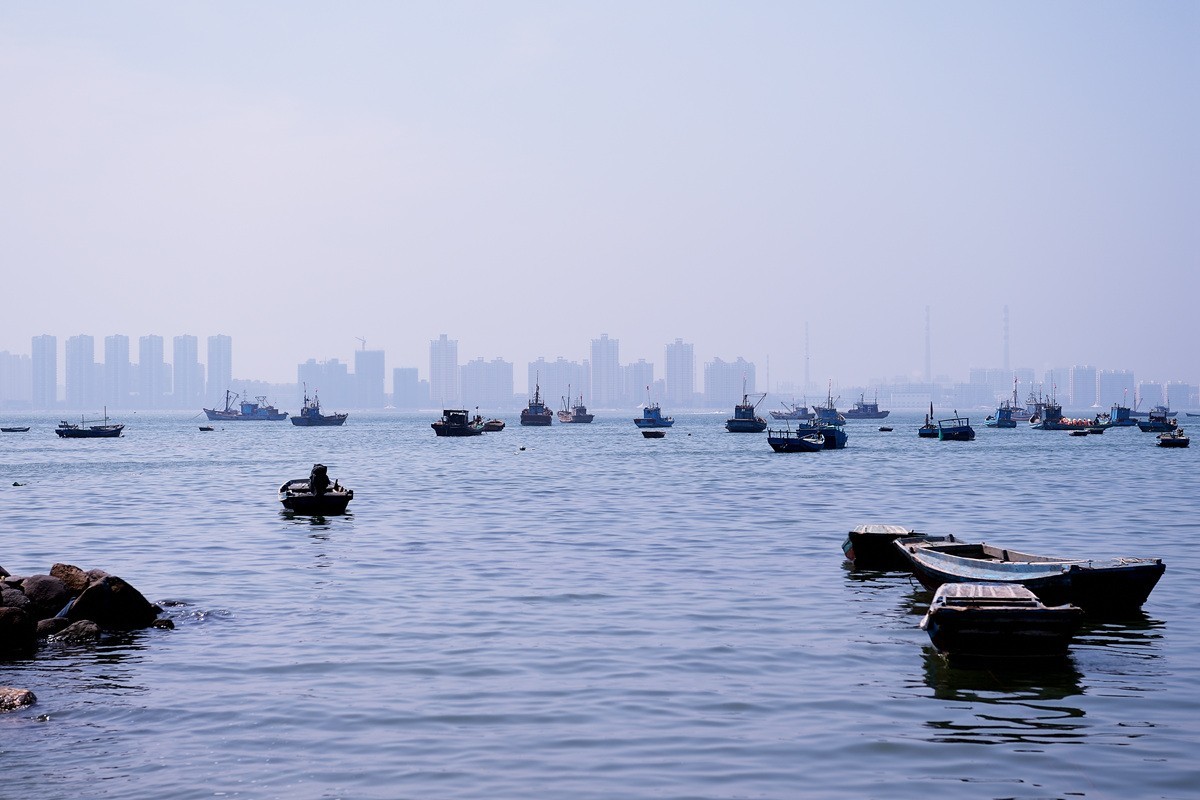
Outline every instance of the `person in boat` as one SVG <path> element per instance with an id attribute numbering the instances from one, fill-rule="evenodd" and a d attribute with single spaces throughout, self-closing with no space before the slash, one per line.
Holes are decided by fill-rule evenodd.
<path id="1" fill-rule="evenodd" d="M 319 464 L 314 464 L 309 479 L 309 487 L 311 492 L 316 495 L 324 494 L 329 488 L 330 484 L 327 474 L 327 469 L 325 465 Z"/>

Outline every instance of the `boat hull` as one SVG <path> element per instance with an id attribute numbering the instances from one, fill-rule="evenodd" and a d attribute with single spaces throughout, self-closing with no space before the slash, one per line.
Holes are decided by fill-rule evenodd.
<path id="1" fill-rule="evenodd" d="M 937 591 L 928 612 L 920 624 L 938 650 L 951 656 L 995 658 L 1030 657 L 1060 657 L 1066 654 L 1071 640 L 1083 616 L 1083 610 L 1073 605 L 1047 606 L 1026 588 L 1008 584 L 962 583 L 942 585 Z"/>
<path id="2" fill-rule="evenodd" d="M 844 431 L 835 427 L 820 427 L 810 429 L 802 428 L 796 431 L 768 431 L 768 445 L 777 453 L 810 452 L 845 448 L 848 437 Z"/>
<path id="3" fill-rule="evenodd" d="M 287 418 L 287 412 L 275 412 L 263 411 L 250 414 L 243 414 L 237 411 L 226 411 L 211 409 L 203 409 L 209 421 L 280 421 Z"/>
<path id="4" fill-rule="evenodd" d="M 858 411 L 852 409 L 840 413 L 844 419 L 881 419 L 885 418 L 890 414 L 890 410 L 873 411 Z"/>
<path id="5" fill-rule="evenodd" d="M 727 431 L 731 432 L 752 433 L 760 433 L 768 427 L 766 421 L 760 418 L 750 419 L 738 419 L 735 418 L 727 420 L 725 427 Z"/>
<path id="6" fill-rule="evenodd" d="M 633 423 L 640 428 L 667 428 L 673 426 L 673 418 L 668 418 L 656 419 L 636 418 Z"/>
<path id="7" fill-rule="evenodd" d="M 976 434 L 972 427 L 955 427 L 953 428 L 939 428 L 937 438 L 942 441 L 970 441 L 974 440 Z"/>
<path id="8" fill-rule="evenodd" d="M 848 561 L 852 562 L 855 568 L 886 571 L 901 571 L 907 568 L 908 560 L 894 545 L 895 541 L 901 538 L 913 538 L 923 535 L 903 526 L 887 524 L 869 524 L 855 527 L 848 534 L 842 545 L 843 554 Z"/>
<path id="9" fill-rule="evenodd" d="M 125 425 L 119 425 L 103 426 L 84 428 L 56 428 L 55 431 L 58 436 L 62 438 L 116 438 L 121 436 Z"/>
<path id="10" fill-rule="evenodd" d="M 304 427 L 316 427 L 339 426 L 343 425 L 348 417 L 348 413 L 342 413 L 330 415 L 315 415 L 291 416 L 292 425 Z"/>
<path id="11" fill-rule="evenodd" d="M 533 426 L 537 427 L 548 426 L 552 425 L 553 417 L 550 413 L 540 414 L 523 411 L 520 418 L 520 424 L 523 426 Z"/>
<path id="12" fill-rule="evenodd" d="M 307 490 L 309 485 L 307 480 L 300 479 L 286 482 L 279 489 L 279 499 L 285 510 L 300 515 L 322 516 L 339 515 L 345 513 L 349 502 L 354 498 L 354 492 L 350 489 L 331 490 L 320 494 L 315 494 Z"/>
<path id="13" fill-rule="evenodd" d="M 6 427 L 0 428 L 0 432 L 11 433 L 27 432 L 31 429 L 27 425 L 22 427 Z"/>

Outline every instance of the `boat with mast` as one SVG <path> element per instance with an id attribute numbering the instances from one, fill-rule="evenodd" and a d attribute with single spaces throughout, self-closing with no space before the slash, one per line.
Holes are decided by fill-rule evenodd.
<path id="1" fill-rule="evenodd" d="M 770 414 L 774 420 L 810 420 L 814 418 L 815 414 L 807 409 L 807 403 L 797 404 L 793 399 L 793 403 L 782 402 L 783 410 L 770 410 Z"/>
<path id="2" fill-rule="evenodd" d="M 348 413 L 323 414 L 320 409 L 319 399 L 315 390 L 311 401 L 307 394 L 307 389 L 305 384 L 304 389 L 304 401 L 300 413 L 290 418 L 293 425 L 305 427 L 322 426 L 342 426 L 348 417 Z"/>
<path id="3" fill-rule="evenodd" d="M 756 415 L 756 407 L 766 397 L 766 393 L 762 393 L 755 402 L 750 402 L 749 396 L 745 391 L 747 382 L 743 379 L 743 395 L 741 403 L 735 405 L 734 416 L 727 420 L 725 427 L 730 432 L 738 432 L 759 433 L 766 429 L 767 423 L 763 418 Z"/>
<path id="4" fill-rule="evenodd" d="M 647 385 L 647 405 L 644 406 L 642 416 L 634 419 L 634 423 L 637 427 L 645 429 L 652 428 L 660 428 L 671 427 L 673 424 L 673 417 L 663 417 L 659 404 L 650 400 L 650 387 Z"/>
<path id="5" fill-rule="evenodd" d="M 121 437 L 125 424 L 109 423 L 105 406 L 102 420 L 87 420 L 81 417 L 81 424 L 73 424 L 63 419 L 55 429 L 55 433 L 61 438 L 114 438 Z"/>
<path id="6" fill-rule="evenodd" d="M 828 394 L 826 403 L 823 405 L 813 405 L 812 408 L 817 422 L 826 425 L 842 425 L 845 421 L 845 417 L 837 411 L 835 403 L 837 398 L 833 398 L 832 393 L 832 383 L 830 380 Z"/>
<path id="7" fill-rule="evenodd" d="M 885 418 L 891 413 L 887 410 L 880 411 L 877 394 L 874 401 L 869 402 L 864 400 L 864 394 L 860 393 L 860 399 L 854 403 L 852 408 L 842 413 L 842 416 L 846 419 L 880 419 Z"/>
<path id="8" fill-rule="evenodd" d="M 563 407 L 557 412 L 557 416 L 560 423 L 590 423 L 594 420 L 594 415 L 588 412 L 586 405 L 583 402 L 582 393 L 579 397 L 578 402 L 572 405 L 570 401 L 570 385 L 568 385 L 568 395 L 562 398 L 563 403 Z"/>
<path id="9" fill-rule="evenodd" d="M 551 426 L 553 419 L 553 414 L 540 397 L 540 385 L 539 378 L 535 376 L 535 396 L 529 400 L 527 407 L 521 411 L 520 422 L 521 426 Z"/>
<path id="10" fill-rule="evenodd" d="M 241 400 L 238 394 L 227 389 L 225 393 L 225 404 L 223 409 L 215 409 L 203 408 L 204 412 L 210 421 L 279 421 L 288 417 L 287 412 L 280 412 L 275 406 L 267 404 L 265 395 L 255 397 L 256 402 Z"/>

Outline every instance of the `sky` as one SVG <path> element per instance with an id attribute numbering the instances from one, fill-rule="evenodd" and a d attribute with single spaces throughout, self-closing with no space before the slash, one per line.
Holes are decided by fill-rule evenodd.
<path id="1" fill-rule="evenodd" d="M 294 382 L 297 364 L 309 358 L 352 360 L 359 338 L 387 353 L 387 366 L 429 366 L 429 342 L 443 332 L 458 340 L 460 360 L 503 357 L 518 368 L 539 357 L 581 360 L 602 332 L 620 340 L 620 360 L 663 362 L 664 345 L 679 337 L 694 344 L 697 360 L 748 358 L 774 382 L 804 379 L 807 325 L 810 379 L 849 385 L 925 374 L 925 308 L 930 307 L 933 372 L 963 379 L 969 368 L 1003 365 L 1003 310 L 1008 307 L 1010 365 L 1042 369 L 1079 364 L 1134 370 L 1139 379 L 1200 381 L 1193 308 L 1200 284 L 1200 6 L 1195 2 L 794 2 L 0 3 L 0 270 L 4 274 L 0 350 L 27 354 L 34 335 L 94 335 L 101 360 L 105 335 L 232 335 L 235 377 Z"/>

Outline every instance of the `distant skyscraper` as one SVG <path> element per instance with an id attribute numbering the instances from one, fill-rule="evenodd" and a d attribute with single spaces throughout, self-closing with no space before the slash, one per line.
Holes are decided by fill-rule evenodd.
<path id="1" fill-rule="evenodd" d="M 27 408 L 31 405 L 32 389 L 32 359 L 27 355 L 10 353 L 6 351 L 0 351 L 0 406 L 8 408 Z"/>
<path id="2" fill-rule="evenodd" d="M 513 405 L 514 391 L 514 364 L 499 358 L 486 363 L 482 357 L 468 362 L 460 367 L 460 386 L 463 405 L 469 409 L 480 406 L 482 413 L 489 409 L 505 408 Z"/>
<path id="3" fill-rule="evenodd" d="M 67 407 L 71 409 L 89 409 L 96 404 L 96 371 L 94 338 L 89 335 L 79 335 L 68 338 L 65 349 L 65 395 Z"/>
<path id="4" fill-rule="evenodd" d="M 1161 383 L 1153 381 L 1144 381 L 1138 383 L 1137 390 L 1137 399 L 1139 411 L 1148 411 L 1155 406 L 1163 404 L 1165 395 L 1164 388 Z"/>
<path id="5" fill-rule="evenodd" d="M 103 388 L 103 400 L 106 407 L 121 408 L 129 406 L 131 390 L 131 370 L 129 336 L 117 334 L 106 337 L 104 343 Z"/>
<path id="6" fill-rule="evenodd" d="M 204 397 L 203 385 L 204 381 L 203 367 L 198 360 L 198 338 L 193 335 L 180 335 L 173 338 L 173 405 L 177 408 L 185 408 L 202 405 Z"/>
<path id="7" fill-rule="evenodd" d="M 666 403 L 675 408 L 688 408 L 694 403 L 695 381 L 695 362 L 693 345 L 677 338 L 674 343 L 666 345 L 665 352 L 664 376 L 666 385 Z"/>
<path id="8" fill-rule="evenodd" d="M 528 365 L 527 392 L 531 398 L 534 394 L 536 385 L 540 385 L 541 400 L 552 408 L 560 407 L 567 396 L 578 397 L 581 393 L 586 397 L 591 395 L 590 378 L 590 364 L 586 361 L 582 364 L 559 357 L 553 362 L 548 362 L 543 357 Z"/>
<path id="9" fill-rule="evenodd" d="M 34 336 L 31 341 L 32 396 L 32 406 L 36 409 L 47 409 L 55 407 L 57 403 L 57 338 L 52 335 Z"/>
<path id="10" fill-rule="evenodd" d="M 1133 372 L 1124 370 L 1103 370 L 1098 373 L 1098 402 L 1105 408 L 1109 408 L 1114 404 L 1132 407 L 1136 401 L 1136 386 Z"/>
<path id="11" fill-rule="evenodd" d="M 144 408 L 159 408 L 164 405 L 169 382 L 169 374 L 164 359 L 164 338 L 155 334 L 139 337 L 138 388 L 139 399 L 138 406 Z"/>
<path id="12" fill-rule="evenodd" d="M 337 358 L 322 362 L 318 362 L 313 358 L 297 366 L 297 380 L 307 391 L 311 397 L 318 394 L 324 413 L 330 413 L 342 408 L 353 405 L 355 394 L 354 383 L 347 364 L 340 362 Z"/>
<path id="13" fill-rule="evenodd" d="M 401 367 L 393 369 L 393 395 L 392 404 L 398 409 L 413 409 L 428 408 L 430 403 L 429 385 L 428 381 L 419 380 L 417 367 Z"/>
<path id="14" fill-rule="evenodd" d="M 369 350 L 361 349 L 355 351 L 354 383 L 355 387 L 354 405 L 358 408 L 369 409 L 381 409 L 386 405 L 385 392 L 385 352 L 381 350 Z"/>
<path id="15" fill-rule="evenodd" d="M 756 394 L 755 365 L 740 357 L 734 362 L 726 362 L 719 358 L 715 358 L 704 365 L 704 404 L 709 407 L 726 407 L 741 402 L 743 393 Z"/>
<path id="16" fill-rule="evenodd" d="M 441 334 L 439 338 L 430 342 L 430 366 L 429 375 L 431 402 L 439 408 L 456 407 L 459 402 L 459 386 L 457 340 L 449 340 L 446 334 Z"/>
<path id="17" fill-rule="evenodd" d="M 233 378 L 232 367 L 232 338 L 227 335 L 214 335 L 207 338 L 207 378 L 205 392 L 205 397 L 208 402 L 214 404 L 223 403 L 224 393 L 231 386 Z"/>
<path id="18" fill-rule="evenodd" d="M 1097 369 L 1091 366 L 1081 365 L 1075 365 L 1069 370 L 1068 379 L 1068 398 L 1069 406 L 1073 408 L 1081 408 L 1090 407 L 1097 403 Z"/>
<path id="19" fill-rule="evenodd" d="M 615 408 L 618 404 L 621 386 L 621 370 L 619 362 L 619 340 L 609 339 L 607 334 L 602 334 L 600 338 L 591 341 L 591 397 L 585 401 L 599 408 Z"/>
<path id="20" fill-rule="evenodd" d="M 650 387 L 655 383 L 653 363 L 648 362 L 641 358 L 637 362 L 622 366 L 622 403 L 627 406 L 639 406 L 647 403 Z M 662 400 L 661 396 L 653 399 L 657 402 Z"/>

